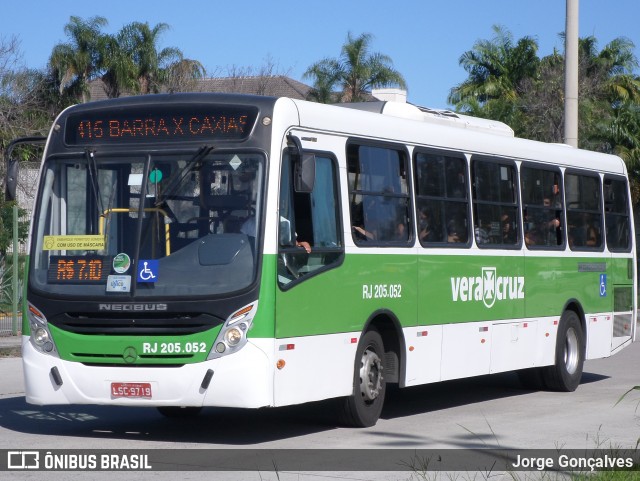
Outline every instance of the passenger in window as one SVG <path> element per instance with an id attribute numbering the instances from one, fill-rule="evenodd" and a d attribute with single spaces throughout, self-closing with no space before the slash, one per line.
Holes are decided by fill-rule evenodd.
<path id="1" fill-rule="evenodd" d="M 512 244 L 516 242 L 516 231 L 514 228 L 513 223 L 508 214 L 504 214 L 501 216 L 502 234 L 502 243 L 507 244 Z"/>
<path id="2" fill-rule="evenodd" d="M 538 244 L 539 242 L 538 243 L 537 233 L 535 229 L 531 229 L 529 230 L 525 230 L 524 238 L 527 246 L 534 246 Z"/>
<path id="3" fill-rule="evenodd" d="M 537 245 L 538 244 L 536 224 L 532 220 L 530 217 L 527 209 L 525 209 L 523 213 L 524 223 L 524 239 L 527 246 Z"/>
<path id="4" fill-rule="evenodd" d="M 364 214 L 363 201 L 358 203 L 352 204 L 351 209 L 351 213 L 353 224 L 352 229 L 354 236 L 358 240 L 365 241 L 374 239 L 373 233 L 367 231 L 364 227 Z"/>
<path id="5" fill-rule="evenodd" d="M 365 196 L 362 202 L 354 205 L 352 209 L 352 216 L 354 224 L 352 228 L 356 239 L 365 241 L 368 240 L 391 240 L 390 237 L 395 238 L 399 233 L 395 230 L 391 229 L 389 224 L 386 209 L 384 209 L 378 196 Z M 386 226 L 386 235 L 383 231 Z"/>
<path id="6" fill-rule="evenodd" d="M 558 245 L 558 240 L 559 238 L 558 233 L 561 225 L 559 212 L 553 213 L 554 211 L 546 210 L 547 217 L 540 226 L 544 240 L 546 245 Z M 543 203 L 544 207 L 558 207 L 551 198 L 544 198 Z M 550 220 L 549 219 L 550 216 L 554 216 Z"/>
<path id="7" fill-rule="evenodd" d="M 408 239 L 408 233 L 405 222 L 398 222 L 395 229 L 395 239 L 393 240 L 402 241 L 407 241 Z"/>
<path id="8" fill-rule="evenodd" d="M 549 200 L 549 205 L 554 207 L 554 208 L 558 209 L 562 208 L 562 202 L 560 193 L 559 182 L 557 176 L 554 181 L 554 184 L 552 188 L 551 198 Z M 545 201 L 547 200 L 545 197 Z"/>
<path id="9" fill-rule="evenodd" d="M 583 213 L 580 218 L 580 225 L 573 229 L 572 230 L 574 246 L 578 247 L 596 247 L 600 246 L 600 234 L 595 222 L 594 221 L 592 215 L 587 213 Z"/>
<path id="10" fill-rule="evenodd" d="M 307 253 L 311 253 L 312 250 L 310 245 L 308 242 L 304 241 L 299 241 L 296 237 L 296 246 L 299 247 L 304 248 L 304 249 Z"/>
<path id="11" fill-rule="evenodd" d="M 419 214 L 418 225 L 419 233 L 418 233 L 420 241 L 425 242 L 435 242 L 439 240 L 437 235 L 432 224 L 431 214 L 428 208 L 424 208 L 420 209 Z"/>
<path id="12" fill-rule="evenodd" d="M 256 237 L 256 220 L 254 215 L 250 215 L 244 222 L 240 229 L 240 232 L 250 237 Z M 307 253 L 310 253 L 312 249 L 309 243 L 305 241 L 299 241 L 296 232 L 296 246 L 304 248 Z M 280 218 L 281 222 L 290 222 L 282 216 Z"/>
<path id="13" fill-rule="evenodd" d="M 375 237 L 373 233 L 366 231 L 363 227 L 353 225 L 353 229 L 356 235 L 356 238 L 360 240 L 371 240 L 375 239 Z"/>
<path id="14" fill-rule="evenodd" d="M 559 245 L 559 235 L 560 221 L 557 216 L 550 209 L 536 209 L 531 217 L 525 209 L 524 216 L 525 242 L 527 246 L 535 245 L 550 246 L 555 246 Z M 551 205 L 551 200 L 545 197 L 543 205 L 547 207 Z"/>
<path id="15" fill-rule="evenodd" d="M 447 243 L 457 243 L 466 242 L 467 238 L 467 231 L 463 224 L 455 219 L 453 219 L 448 222 L 447 227 Z"/>
<path id="16" fill-rule="evenodd" d="M 597 228 L 592 224 L 587 227 L 587 233 L 585 245 L 589 247 L 598 247 L 600 244 L 599 238 L 599 234 Z"/>
<path id="17" fill-rule="evenodd" d="M 480 245 L 481 244 L 486 244 L 490 242 L 490 235 L 491 229 L 490 224 L 482 224 L 480 221 L 480 224 L 476 226 L 475 231 L 476 243 Z"/>

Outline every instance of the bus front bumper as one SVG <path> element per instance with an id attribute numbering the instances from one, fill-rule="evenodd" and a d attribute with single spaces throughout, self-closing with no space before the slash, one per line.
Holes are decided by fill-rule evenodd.
<path id="1" fill-rule="evenodd" d="M 41 353 L 34 348 L 27 335 L 22 337 L 22 350 L 26 397 L 28 403 L 39 405 L 60 404 L 87 404 L 141 406 L 209 406 L 255 408 L 273 405 L 273 371 L 274 363 L 266 353 L 273 352 L 273 340 L 259 339 L 250 341 L 237 353 L 201 363 L 161 367 L 126 367 L 115 365 L 93 366 L 67 361 Z M 128 396 L 123 396 L 122 385 L 133 389 L 124 389 Z M 206 377 L 211 380 L 207 386 Z M 118 393 L 114 395 L 114 387 Z"/>

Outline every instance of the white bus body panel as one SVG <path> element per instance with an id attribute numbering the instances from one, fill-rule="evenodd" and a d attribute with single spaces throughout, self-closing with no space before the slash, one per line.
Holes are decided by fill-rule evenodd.
<path id="1" fill-rule="evenodd" d="M 40 405 L 49 404 L 84 404 L 144 406 L 218 406 L 256 408 L 273 405 L 272 379 L 274 362 L 269 353 L 273 352 L 273 339 L 252 339 L 243 349 L 232 355 L 205 362 L 175 367 L 169 366 L 157 367 L 89 366 L 81 363 L 65 361 L 36 351 L 27 336 L 23 336 L 22 348 L 27 402 Z M 133 398 L 111 398 L 111 382 L 146 382 L 151 384 L 153 398 L 149 399 Z M 212 369 L 214 373 L 208 388 L 203 390 L 200 385 L 208 369 Z M 64 383 L 58 387 L 49 373 L 53 367 L 57 368 Z"/>
<path id="2" fill-rule="evenodd" d="M 486 322 L 477 323 L 470 322 L 468 323 L 450 324 L 443 326 L 443 335 L 441 379 L 446 380 L 478 375 L 487 374 L 490 366 L 491 334 L 490 323 Z"/>
<path id="3" fill-rule="evenodd" d="M 405 359 L 407 360 L 404 384 L 406 387 L 441 381 L 440 365 L 441 367 L 443 327 L 442 325 L 435 325 L 431 326 L 423 326 L 404 328 L 405 344 Z"/>
<path id="4" fill-rule="evenodd" d="M 504 372 L 508 370 L 534 367 L 535 357 L 539 337 L 537 328 L 539 324 L 535 321 L 521 321 L 509 323 L 495 324 L 491 327 L 491 352 L 490 373 Z"/>
<path id="5" fill-rule="evenodd" d="M 608 314 L 590 315 L 586 316 L 587 333 L 586 334 L 586 359 L 595 359 L 607 357 L 611 356 L 612 346 L 613 318 L 612 314 Z"/>
<path id="6" fill-rule="evenodd" d="M 280 339 L 276 341 L 276 358 L 285 362 L 284 368 L 275 371 L 274 386 L 275 407 L 350 395 L 353 390 L 353 367 L 358 343 L 360 339 L 361 332 L 334 334 Z"/>

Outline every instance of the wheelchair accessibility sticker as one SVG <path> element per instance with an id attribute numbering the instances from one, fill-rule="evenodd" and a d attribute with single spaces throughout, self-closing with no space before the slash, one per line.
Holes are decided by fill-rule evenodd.
<path id="1" fill-rule="evenodd" d="M 600 296 L 601 297 L 606 297 L 607 295 L 607 275 L 605 274 L 600 274 L 599 288 Z"/>
<path id="2" fill-rule="evenodd" d="M 139 260 L 137 267 L 137 282 L 142 283 L 152 283 L 157 282 L 159 267 L 159 263 L 157 259 L 155 260 Z"/>

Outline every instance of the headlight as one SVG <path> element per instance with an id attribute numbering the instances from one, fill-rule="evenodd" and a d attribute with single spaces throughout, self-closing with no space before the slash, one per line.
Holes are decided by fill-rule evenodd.
<path id="1" fill-rule="evenodd" d="M 48 341 L 49 341 L 49 334 L 46 329 L 45 329 L 41 327 L 37 327 L 33 333 L 33 337 L 34 341 L 37 345 L 42 346 Z"/>
<path id="2" fill-rule="evenodd" d="M 49 329 L 47 320 L 43 313 L 31 304 L 29 304 L 27 314 L 29 319 L 31 334 L 30 336 L 32 345 L 41 352 L 49 354 L 57 357 L 58 355 Z"/>
<path id="3" fill-rule="evenodd" d="M 242 332 L 237 327 L 233 327 L 225 332 L 225 340 L 229 346 L 236 346 L 242 339 Z"/>
<path id="4" fill-rule="evenodd" d="M 246 345 L 248 341 L 247 337 L 257 311 L 258 301 L 251 303 L 236 311 L 227 318 L 214 343 L 213 348 L 209 354 L 208 359 L 214 359 L 234 353 L 240 350 Z"/>

